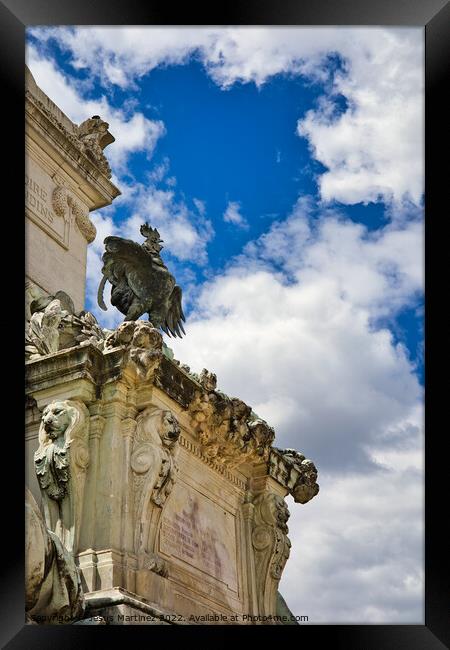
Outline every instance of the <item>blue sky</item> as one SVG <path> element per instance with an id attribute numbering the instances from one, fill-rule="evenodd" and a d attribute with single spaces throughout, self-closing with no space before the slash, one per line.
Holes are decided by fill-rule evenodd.
<path id="1" fill-rule="evenodd" d="M 108 121 L 116 141 L 105 150 L 122 195 L 111 206 L 91 214 L 99 234 L 88 252 L 87 306 L 105 327 L 114 327 L 123 317 L 111 308 L 105 315 L 94 303 L 100 274 L 103 237 L 112 233 L 142 241 L 137 229 L 144 219 L 157 226 L 166 244 L 162 255 L 182 286 L 187 317 L 186 339 L 169 343 L 178 358 L 198 371 L 204 366 L 218 373 L 219 387 L 246 400 L 276 428 L 278 445 L 295 447 L 317 462 L 321 496 L 303 508 L 290 503 L 293 550 L 281 587 L 291 609 L 317 622 L 422 622 L 422 536 L 423 232 L 423 34 L 422 29 L 256 28 L 35 28 L 28 32 L 27 62 L 39 86 L 77 123 L 96 113 Z M 330 581 L 326 576 L 337 561 L 343 564 Z M 341 525 L 330 524 L 341 509 Z M 388 531 L 379 528 L 389 512 Z M 348 548 L 353 559 L 341 562 Z"/>

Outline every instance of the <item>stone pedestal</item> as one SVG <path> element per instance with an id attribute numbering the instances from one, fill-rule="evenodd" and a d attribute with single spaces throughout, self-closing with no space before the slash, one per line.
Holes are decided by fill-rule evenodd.
<path id="1" fill-rule="evenodd" d="M 311 465 L 300 466 L 304 457 L 272 448 L 273 430 L 238 399 L 232 400 L 216 390 L 209 372 L 197 378 L 164 354 L 160 334 L 145 322 L 126 323 L 106 341 L 75 346 L 27 362 L 28 389 L 27 428 L 27 483 L 37 499 L 42 499 L 44 510 L 52 498 L 36 479 L 36 452 L 45 442 L 44 422 L 49 413 L 73 409 L 79 411 L 78 423 L 86 413 L 84 434 L 67 426 L 66 439 L 75 436 L 88 445 L 77 471 L 70 442 L 65 447 L 74 469 L 69 478 L 66 500 L 82 489 L 82 504 L 67 525 L 62 507 L 60 529 L 74 527 L 73 552 L 80 570 L 90 617 L 134 610 L 140 602 L 145 613 L 164 623 L 247 623 L 276 615 L 278 584 L 290 550 L 287 524 L 289 514 L 283 498 L 303 486 L 303 502 L 317 493 L 314 472 L 308 476 Z M 127 342 L 121 344 L 121 331 L 127 332 Z"/>

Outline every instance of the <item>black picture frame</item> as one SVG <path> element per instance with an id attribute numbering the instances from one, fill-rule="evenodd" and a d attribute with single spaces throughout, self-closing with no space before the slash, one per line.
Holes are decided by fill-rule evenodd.
<path id="1" fill-rule="evenodd" d="M 178 8 L 160 1 L 143 3 L 133 0 L 99 0 L 74 3 L 69 0 L 0 0 L 0 42 L 3 107 L 7 109 L 3 124 L 3 161 L 6 165 L 2 177 L 2 198 L 11 200 L 13 207 L 3 211 L 3 251 L 13 252 L 12 262 L 4 263 L 1 329 L 3 348 L 3 378 L 7 379 L 6 393 L 9 397 L 3 408 L 2 483 L 3 487 L 2 514 L 3 535 L 6 547 L 2 554 L 0 592 L 0 642 L 4 648 L 87 648 L 109 641 L 112 633 L 116 642 L 131 643 L 130 634 L 141 643 L 154 644 L 166 639 L 175 643 L 190 644 L 195 634 L 199 643 L 229 644 L 236 633 L 241 643 L 249 643 L 262 632 L 267 643 L 277 643 L 287 634 L 294 634 L 294 643 L 330 645 L 334 648 L 431 650 L 450 646 L 448 564 L 448 543 L 444 529 L 447 518 L 441 500 L 446 493 L 444 481 L 448 473 L 444 429 L 439 416 L 446 404 L 438 367 L 446 340 L 437 304 L 431 297 L 437 294 L 436 284 L 443 272 L 438 262 L 445 259 L 445 238 L 440 235 L 445 194 L 448 186 L 448 164 L 439 165 L 439 153 L 444 151 L 443 137 L 449 108 L 444 95 L 450 40 L 448 36 L 450 9 L 447 0 L 312 0 L 308 2 L 253 0 L 230 6 L 207 7 L 190 3 Z M 426 123 L 425 128 L 425 204 L 426 350 L 425 354 L 426 418 L 425 466 L 426 472 L 425 625 L 318 625 L 250 627 L 163 626 L 119 626 L 60 626 L 50 627 L 25 625 L 24 606 L 24 494 L 20 477 L 24 476 L 24 444 L 21 424 L 13 404 L 17 395 L 20 414 L 23 383 L 22 328 L 17 324 L 23 307 L 24 225 L 18 217 L 23 211 L 24 135 L 23 123 L 25 27 L 35 25 L 346 25 L 421 26 L 425 28 Z M 7 135 L 12 135 L 11 145 L 5 145 Z M 438 351 L 436 341 L 443 342 Z"/>

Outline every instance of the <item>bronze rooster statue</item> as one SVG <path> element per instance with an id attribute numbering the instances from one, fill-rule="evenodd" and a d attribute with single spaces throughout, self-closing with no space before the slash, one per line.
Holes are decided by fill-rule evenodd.
<path id="1" fill-rule="evenodd" d="M 105 251 L 102 258 L 104 264 L 102 270 L 103 276 L 98 289 L 98 304 L 105 312 L 107 308 L 103 298 L 104 287 L 107 279 L 111 284 L 111 302 L 125 317 L 124 321 L 137 320 L 146 312 L 154 327 L 162 329 L 168 336 L 181 337 L 185 332 L 182 322 L 185 318 L 182 308 L 182 291 L 160 257 L 161 245 L 162 241 L 157 230 L 144 223 L 139 230 L 146 240 L 141 246 L 134 241 L 114 236 L 105 237 Z"/>

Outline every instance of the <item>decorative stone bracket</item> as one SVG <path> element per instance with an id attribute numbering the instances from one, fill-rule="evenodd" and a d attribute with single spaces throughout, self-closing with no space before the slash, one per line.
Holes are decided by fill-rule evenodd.
<path id="1" fill-rule="evenodd" d="M 289 556 L 291 543 L 287 536 L 288 530 L 287 523 L 289 512 L 286 503 L 282 497 L 273 493 L 265 492 L 258 495 L 253 499 L 254 511 L 251 539 L 254 551 L 257 600 L 259 615 L 273 615 L 276 610 L 276 602 L 278 586 L 284 567 Z"/>
<path id="2" fill-rule="evenodd" d="M 135 528 L 134 537 L 134 549 L 136 554 L 141 560 L 142 567 L 156 572 L 165 576 L 167 572 L 164 562 L 153 553 L 154 536 L 161 513 L 162 508 L 173 487 L 176 472 L 175 453 L 180 432 L 180 428 L 174 415 L 169 410 L 163 410 L 151 405 L 136 417 L 136 429 L 130 461 L 133 479 L 134 524 Z"/>

